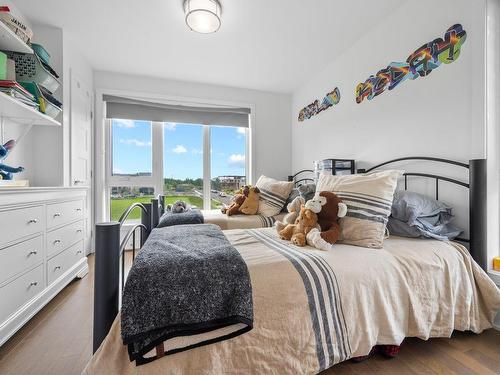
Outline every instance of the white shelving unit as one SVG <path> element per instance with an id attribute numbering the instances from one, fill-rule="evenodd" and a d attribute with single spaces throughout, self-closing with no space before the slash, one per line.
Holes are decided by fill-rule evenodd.
<path id="1" fill-rule="evenodd" d="M 52 118 L 26 105 L 3 93 L 0 93 L 0 118 L 9 119 L 14 122 L 31 125 L 43 125 L 60 126 L 60 123 Z"/>
<path id="2" fill-rule="evenodd" d="M 46 115 L 24 104 L 5 94 L 0 93 L 0 117 L 4 119 L 9 119 L 14 122 L 31 125 L 43 125 L 60 126 L 61 124 L 57 121 Z M 0 50 L 4 50 L 34 54 L 32 48 L 25 43 L 6 25 L 2 22 L 0 22 Z"/>
<path id="3" fill-rule="evenodd" d="M 32 48 L 25 43 L 6 25 L 2 22 L 0 22 L 0 50 L 5 50 L 32 54 L 33 52 Z"/>

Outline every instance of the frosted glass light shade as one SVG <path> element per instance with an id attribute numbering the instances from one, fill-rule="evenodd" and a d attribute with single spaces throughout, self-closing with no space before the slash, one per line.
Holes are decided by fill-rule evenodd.
<path id="1" fill-rule="evenodd" d="M 188 27 L 192 30 L 201 33 L 212 33 L 217 32 L 221 25 L 221 6 L 218 0 L 185 0 L 184 4 L 185 16 L 185 20 Z"/>

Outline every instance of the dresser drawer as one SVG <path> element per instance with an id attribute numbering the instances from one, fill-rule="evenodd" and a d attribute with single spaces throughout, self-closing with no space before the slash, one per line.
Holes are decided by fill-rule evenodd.
<path id="1" fill-rule="evenodd" d="M 84 217 L 84 204 L 83 200 L 74 200 L 76 201 L 71 201 L 47 205 L 47 228 L 49 229 Z"/>
<path id="2" fill-rule="evenodd" d="M 51 259 L 47 263 L 47 276 L 49 285 L 53 282 L 68 270 L 75 264 L 84 256 L 83 251 L 83 241 L 80 241 L 62 252 Z"/>
<path id="3" fill-rule="evenodd" d="M 23 237 L 29 235 L 41 232 L 45 229 L 44 226 L 45 221 L 44 208 L 43 206 L 34 206 L 36 207 L 31 207 L 15 209 L 4 211 L 0 211 L 0 244 L 4 244 Z"/>
<path id="4" fill-rule="evenodd" d="M 41 265 L 0 288 L 0 323 L 4 321 L 21 307 L 44 289 L 43 265 Z"/>
<path id="5" fill-rule="evenodd" d="M 0 283 L 19 273 L 32 267 L 43 260 L 43 236 L 40 236 L 0 250 Z"/>
<path id="6" fill-rule="evenodd" d="M 83 220 L 65 226 L 57 229 L 51 232 L 47 233 L 47 238 L 46 242 L 47 248 L 47 256 L 54 254 L 64 249 L 78 241 L 84 238 L 84 222 Z"/>

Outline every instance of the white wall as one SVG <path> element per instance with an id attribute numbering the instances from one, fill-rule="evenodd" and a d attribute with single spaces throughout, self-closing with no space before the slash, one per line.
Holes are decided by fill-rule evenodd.
<path id="1" fill-rule="evenodd" d="M 291 165 L 290 146 L 291 142 L 290 127 L 291 97 L 288 95 L 220 86 L 158 79 L 100 71 L 95 71 L 94 76 L 94 85 L 97 93 L 109 90 L 118 90 L 164 96 L 243 103 L 252 105 L 254 109 L 254 120 L 252 131 L 254 145 L 253 158 L 255 178 L 263 174 L 280 179 L 285 179 L 291 173 Z M 104 176 L 103 163 L 96 163 L 96 194 L 102 194 L 102 183 Z M 104 156 L 104 148 L 103 135 L 96 131 L 96 155 Z M 96 125 L 102 120 L 102 100 L 96 94 Z M 101 206 L 97 208 L 96 221 L 103 220 L 105 208 Z M 98 206 L 102 200 L 98 198 Z"/>
<path id="2" fill-rule="evenodd" d="M 485 20 L 486 5 L 484 0 L 422 0 L 417 7 L 413 1 L 405 3 L 371 29 L 336 60 L 331 62 L 326 69 L 311 76 L 310 80 L 294 93 L 292 103 L 292 170 L 311 168 L 313 160 L 332 157 L 357 159 L 359 167 L 364 167 L 395 158 L 406 156 L 435 156 L 466 162 L 470 159 L 486 157 L 486 145 Z M 422 45 L 438 37 L 443 38 L 447 28 L 457 23 L 461 23 L 468 35 L 457 61 L 447 65 L 441 65 L 428 76 L 406 81 L 391 91 L 387 91 L 371 100 L 366 99 L 358 105 L 355 100 L 355 86 L 393 61 L 404 62 L 409 55 Z M 339 104 L 304 122 L 298 122 L 297 117 L 301 108 L 322 97 L 336 86 L 340 89 L 341 99 Z M 441 197 L 447 197 L 456 208 L 457 224 L 467 229 L 467 192 L 453 191 L 443 189 Z M 450 168 L 445 166 L 447 175 L 467 179 L 466 170 L 449 172 Z M 423 170 L 445 172 L 443 170 L 424 163 Z M 432 193 L 434 186 L 427 183 L 421 187 Z M 338 30 L 337 34 L 340 38 L 342 30 Z M 402 165 L 409 169 L 414 166 Z"/>

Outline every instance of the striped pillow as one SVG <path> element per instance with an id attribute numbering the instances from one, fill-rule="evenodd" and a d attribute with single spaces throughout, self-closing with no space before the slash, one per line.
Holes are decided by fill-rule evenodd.
<path id="1" fill-rule="evenodd" d="M 261 176 L 255 185 L 260 189 L 259 206 L 258 213 L 267 217 L 274 216 L 280 213 L 284 206 L 288 197 L 293 189 L 293 182 L 279 181 L 265 176 Z"/>
<path id="2" fill-rule="evenodd" d="M 348 207 L 347 215 L 340 219 L 341 231 L 341 238 L 343 243 L 372 248 L 382 248 L 388 218 L 391 213 L 394 192 L 397 186 L 398 178 L 402 175 L 402 171 L 388 170 L 365 174 L 336 176 L 321 174 L 317 186 L 317 191 L 331 191 L 338 195 Z"/>

